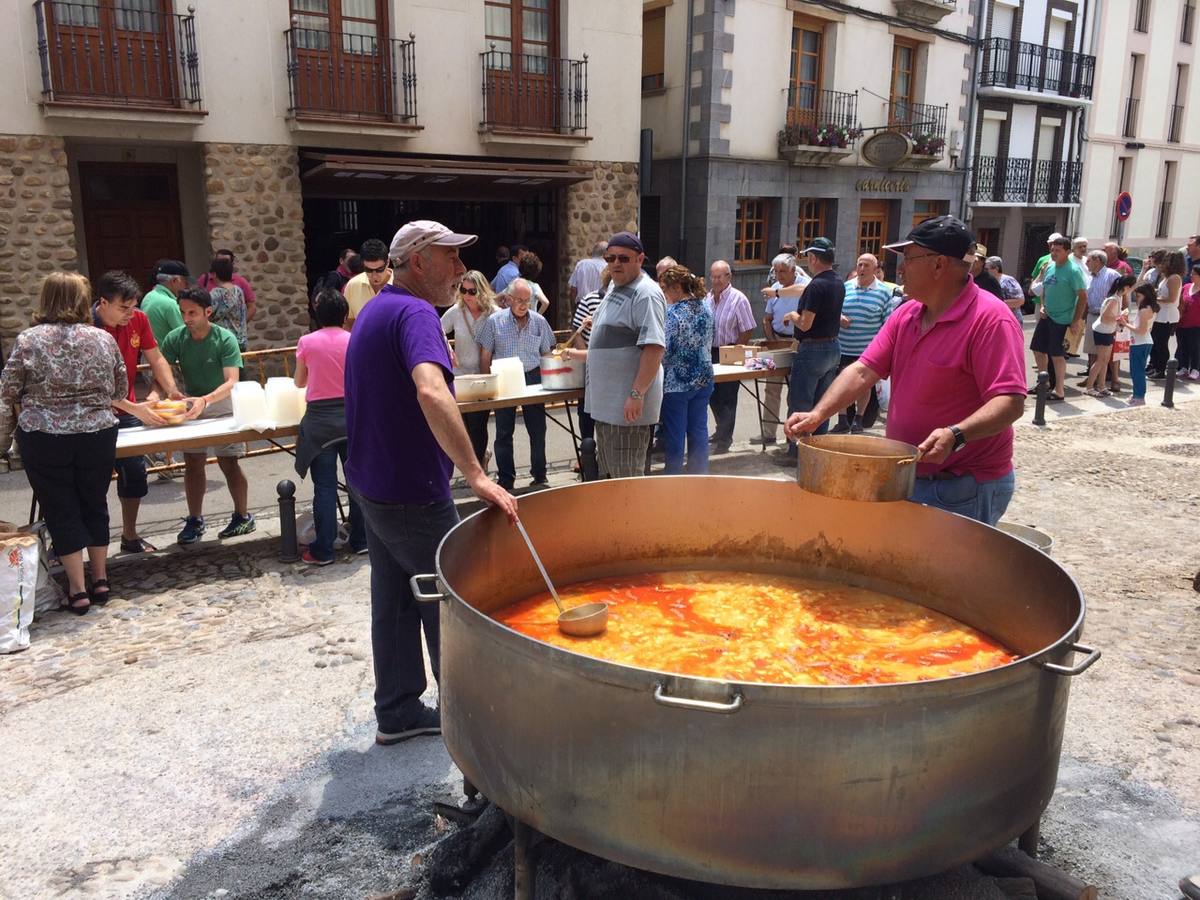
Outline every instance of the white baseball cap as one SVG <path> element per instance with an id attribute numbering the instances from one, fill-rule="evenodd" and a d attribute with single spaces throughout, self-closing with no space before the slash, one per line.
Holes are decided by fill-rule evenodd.
<path id="1" fill-rule="evenodd" d="M 1048 236 L 1047 241 L 1046 239 L 1047 244 L 1053 243 L 1055 241 L 1065 239 L 1065 235 L 1055 232 Z"/>
<path id="2" fill-rule="evenodd" d="M 395 234 L 389 247 L 389 260 L 403 262 L 413 253 L 434 245 L 457 247 L 469 246 L 478 240 L 478 235 L 459 234 L 453 232 L 443 224 L 429 220 L 417 220 L 403 225 Z"/>

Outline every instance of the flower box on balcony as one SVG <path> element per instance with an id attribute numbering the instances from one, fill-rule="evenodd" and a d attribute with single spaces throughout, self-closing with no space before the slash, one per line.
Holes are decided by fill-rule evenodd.
<path id="1" fill-rule="evenodd" d="M 779 149 L 780 158 L 786 160 L 793 165 L 803 165 L 826 166 L 836 165 L 840 160 L 850 157 L 855 151 L 850 147 L 828 147 L 813 145 L 781 145 Z"/>

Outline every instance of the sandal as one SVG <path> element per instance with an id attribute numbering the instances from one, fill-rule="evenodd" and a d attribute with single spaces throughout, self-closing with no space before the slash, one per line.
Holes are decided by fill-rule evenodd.
<path id="1" fill-rule="evenodd" d="M 107 579 L 99 579 L 93 581 L 89 595 L 91 604 L 101 606 L 105 604 L 109 601 L 110 597 L 109 583 Z M 103 589 L 101 592 L 96 589 Z"/>
<path id="2" fill-rule="evenodd" d="M 83 615 L 87 613 L 91 607 L 89 595 L 86 591 L 69 596 L 66 602 L 61 605 L 60 608 L 71 612 L 77 615 Z M 89 600 L 87 605 L 80 606 L 74 605 L 81 600 Z"/>
<path id="3" fill-rule="evenodd" d="M 157 552 L 158 548 L 144 539 L 140 537 L 129 539 L 122 537 L 120 544 L 120 551 L 128 553 L 140 553 Z"/>

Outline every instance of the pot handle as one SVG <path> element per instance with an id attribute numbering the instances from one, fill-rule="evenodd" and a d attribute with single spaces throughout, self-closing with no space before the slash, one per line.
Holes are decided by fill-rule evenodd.
<path id="1" fill-rule="evenodd" d="M 1066 646 L 1073 652 L 1087 654 L 1082 661 L 1072 666 L 1067 666 L 1050 663 L 1039 663 L 1040 667 L 1055 674 L 1071 677 L 1081 674 L 1093 665 L 1102 655 L 1100 650 L 1083 645 L 1076 642 L 1071 642 Z"/>
<path id="2" fill-rule="evenodd" d="M 432 580 L 436 589 L 437 581 L 437 576 L 434 574 L 421 574 L 410 577 L 410 587 L 415 599 L 419 602 L 435 602 L 439 601 L 444 602 L 447 598 L 445 594 L 436 590 L 430 593 L 424 592 L 420 589 L 421 582 Z"/>
<path id="3" fill-rule="evenodd" d="M 656 702 L 665 706 L 707 712 L 723 714 L 732 714 L 740 710 L 745 699 L 740 691 L 735 691 L 730 701 L 725 703 L 690 699 L 668 695 L 665 681 L 658 681 L 656 685 L 653 697 Z"/>

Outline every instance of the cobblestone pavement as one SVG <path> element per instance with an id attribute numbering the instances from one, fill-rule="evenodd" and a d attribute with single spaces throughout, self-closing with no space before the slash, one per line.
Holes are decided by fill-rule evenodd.
<path id="1" fill-rule="evenodd" d="M 427 808 L 432 797 L 454 798 L 455 770 L 436 738 L 385 749 L 373 747 L 367 559 L 347 556 L 323 570 L 280 564 L 272 538 L 262 535 L 122 563 L 114 567 L 114 601 L 82 618 L 54 612 L 35 624 L 30 650 L 0 659 L 0 749 L 5 760 L 5 802 L 0 807 L 0 896 L 359 897 L 398 889 L 439 825 Z M 1104 659 L 1072 685 L 1061 784 L 1043 825 L 1049 858 L 1106 887 L 1104 896 L 1137 900 L 1173 896 L 1174 879 L 1200 865 L 1200 600 L 1190 583 L 1200 563 L 1192 533 L 1200 501 L 1200 404 L 1187 403 L 1172 411 L 1156 407 L 1055 419 L 1046 430 L 1022 424 L 1017 438 L 1018 491 L 1008 519 L 1041 527 L 1056 538 L 1054 554 L 1080 582 L 1090 602 L 1085 639 L 1104 649 Z M 746 449 L 714 460 L 713 473 L 790 477 Z"/>

